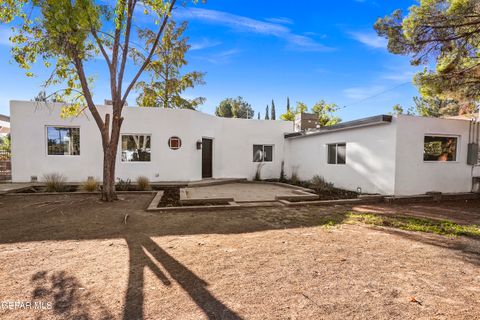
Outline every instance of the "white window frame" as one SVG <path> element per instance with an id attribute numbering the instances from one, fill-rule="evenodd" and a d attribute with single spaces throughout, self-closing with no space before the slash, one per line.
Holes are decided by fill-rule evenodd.
<path id="1" fill-rule="evenodd" d="M 443 134 L 427 133 L 423 135 L 422 146 L 422 159 L 424 163 L 458 163 L 459 161 L 460 150 L 461 144 L 461 136 L 457 134 Z M 456 138 L 456 149 L 455 160 L 449 161 L 428 160 L 424 160 L 425 144 L 425 137 L 441 137 L 452 138 Z"/>
<path id="2" fill-rule="evenodd" d="M 255 159 L 252 159 L 252 162 L 257 163 L 273 163 L 274 161 L 274 152 L 275 148 L 274 144 L 253 144 L 252 147 L 252 151 L 255 146 L 261 146 L 262 148 L 263 157 L 262 161 L 255 161 Z M 272 147 L 272 160 L 270 161 L 265 161 L 265 147 Z"/>
<path id="3" fill-rule="evenodd" d="M 120 159 L 121 163 L 130 163 L 136 164 L 141 163 L 139 164 L 146 163 L 151 163 L 152 161 L 152 156 L 153 152 L 152 147 L 153 146 L 152 139 L 152 134 L 142 133 L 122 133 L 121 132 L 119 141 L 120 147 L 119 146 L 120 152 Z M 122 147 L 123 137 L 125 136 L 146 136 L 150 137 L 150 160 L 148 161 L 124 161 L 122 155 L 123 151 Z"/>
<path id="4" fill-rule="evenodd" d="M 347 164 L 347 143 L 345 142 L 339 142 L 335 143 L 327 143 L 326 146 L 327 151 L 326 154 L 326 160 L 328 165 L 338 165 L 342 166 Z M 345 163 L 338 163 L 338 146 L 340 145 L 344 145 L 345 147 Z M 329 160 L 329 147 L 331 146 L 335 146 L 335 163 L 330 163 Z"/>
<path id="5" fill-rule="evenodd" d="M 57 125 L 45 125 L 45 132 L 44 130 L 45 136 L 45 148 L 46 156 L 49 157 L 79 157 L 81 154 L 81 131 L 80 126 Z M 55 128 L 70 129 L 74 129 L 78 128 L 79 130 L 79 154 L 77 155 L 67 154 L 69 155 L 61 154 L 56 155 L 52 154 L 49 154 L 48 149 L 48 128 Z"/>

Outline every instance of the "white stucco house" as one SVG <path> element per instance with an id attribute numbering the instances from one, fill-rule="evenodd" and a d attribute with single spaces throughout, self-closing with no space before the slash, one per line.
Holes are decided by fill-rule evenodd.
<path id="1" fill-rule="evenodd" d="M 294 122 L 221 118 L 191 110 L 126 107 L 116 166 L 117 178 L 132 180 L 143 174 L 153 181 L 193 181 L 209 178 L 253 178 L 260 164 L 262 178 L 279 178 L 282 162 L 287 176 L 294 173 L 301 179 L 307 180 L 316 175 L 322 176 L 337 187 L 350 190 L 389 195 L 414 195 L 434 191 L 449 193 L 473 191 L 480 175 L 478 152 L 479 124 L 466 120 L 425 118 L 410 116 L 390 116 L 384 115 L 347 122 L 327 128 L 295 131 Z M 28 182 L 36 178 L 42 180 L 43 175 L 54 172 L 62 173 L 72 182 L 81 182 L 92 176 L 100 180 L 102 176 L 102 149 L 98 129 L 93 119 L 88 113 L 75 118 L 65 119 L 60 118 L 61 104 L 12 101 L 10 107 L 12 146 L 12 182 Z M 102 114 L 109 112 L 110 106 L 99 106 Z"/>

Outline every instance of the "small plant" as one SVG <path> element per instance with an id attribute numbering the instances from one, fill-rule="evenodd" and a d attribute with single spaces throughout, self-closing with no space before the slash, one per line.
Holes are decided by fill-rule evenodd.
<path id="1" fill-rule="evenodd" d="M 137 181 L 138 190 L 143 191 L 149 190 L 151 189 L 150 185 L 150 181 L 147 177 L 143 176 L 138 176 L 136 183 Z"/>
<path id="2" fill-rule="evenodd" d="M 120 178 L 116 178 L 118 179 L 118 184 L 117 182 L 116 189 L 119 191 L 129 191 L 131 188 L 131 184 L 132 184 L 130 179 L 128 179 L 124 180 Z"/>
<path id="3" fill-rule="evenodd" d="M 286 178 L 284 167 L 284 161 L 282 161 L 281 164 L 281 169 L 280 173 L 279 182 L 286 182 L 287 179 Z"/>
<path id="4" fill-rule="evenodd" d="M 50 173 L 52 174 L 48 174 L 44 175 L 45 187 L 45 191 L 48 192 L 65 192 L 67 188 L 66 185 L 66 179 L 62 174 L 58 173 Z"/>
<path id="5" fill-rule="evenodd" d="M 261 181 L 261 169 L 262 169 L 264 165 L 263 161 L 261 164 L 260 162 L 257 166 L 254 178 L 255 181 Z"/>
<path id="6" fill-rule="evenodd" d="M 324 178 L 318 175 L 316 175 L 310 180 L 309 184 L 309 188 L 313 189 L 318 194 L 324 193 L 327 192 L 331 192 L 334 188 L 334 184 L 325 181 Z"/>
<path id="7" fill-rule="evenodd" d="M 300 182 L 300 178 L 299 180 L 297 172 L 298 168 L 298 167 L 293 167 L 292 170 L 291 178 L 290 179 L 290 183 L 294 185 L 298 185 Z"/>
<path id="8" fill-rule="evenodd" d="M 84 191 L 91 192 L 97 191 L 99 189 L 99 185 L 98 181 L 93 178 L 89 177 L 87 180 L 82 183 L 82 188 Z"/>

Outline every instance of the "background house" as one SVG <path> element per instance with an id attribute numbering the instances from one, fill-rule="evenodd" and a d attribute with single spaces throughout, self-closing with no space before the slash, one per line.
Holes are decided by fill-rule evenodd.
<path id="1" fill-rule="evenodd" d="M 10 117 L 0 114 L 0 138 L 6 137 L 10 132 Z"/>

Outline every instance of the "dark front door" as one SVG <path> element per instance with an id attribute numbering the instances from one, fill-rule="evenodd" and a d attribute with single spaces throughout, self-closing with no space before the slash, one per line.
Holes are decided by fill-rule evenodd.
<path id="1" fill-rule="evenodd" d="M 211 139 L 203 138 L 202 141 L 202 178 L 211 178 L 212 176 L 212 164 L 213 144 L 213 140 Z"/>

